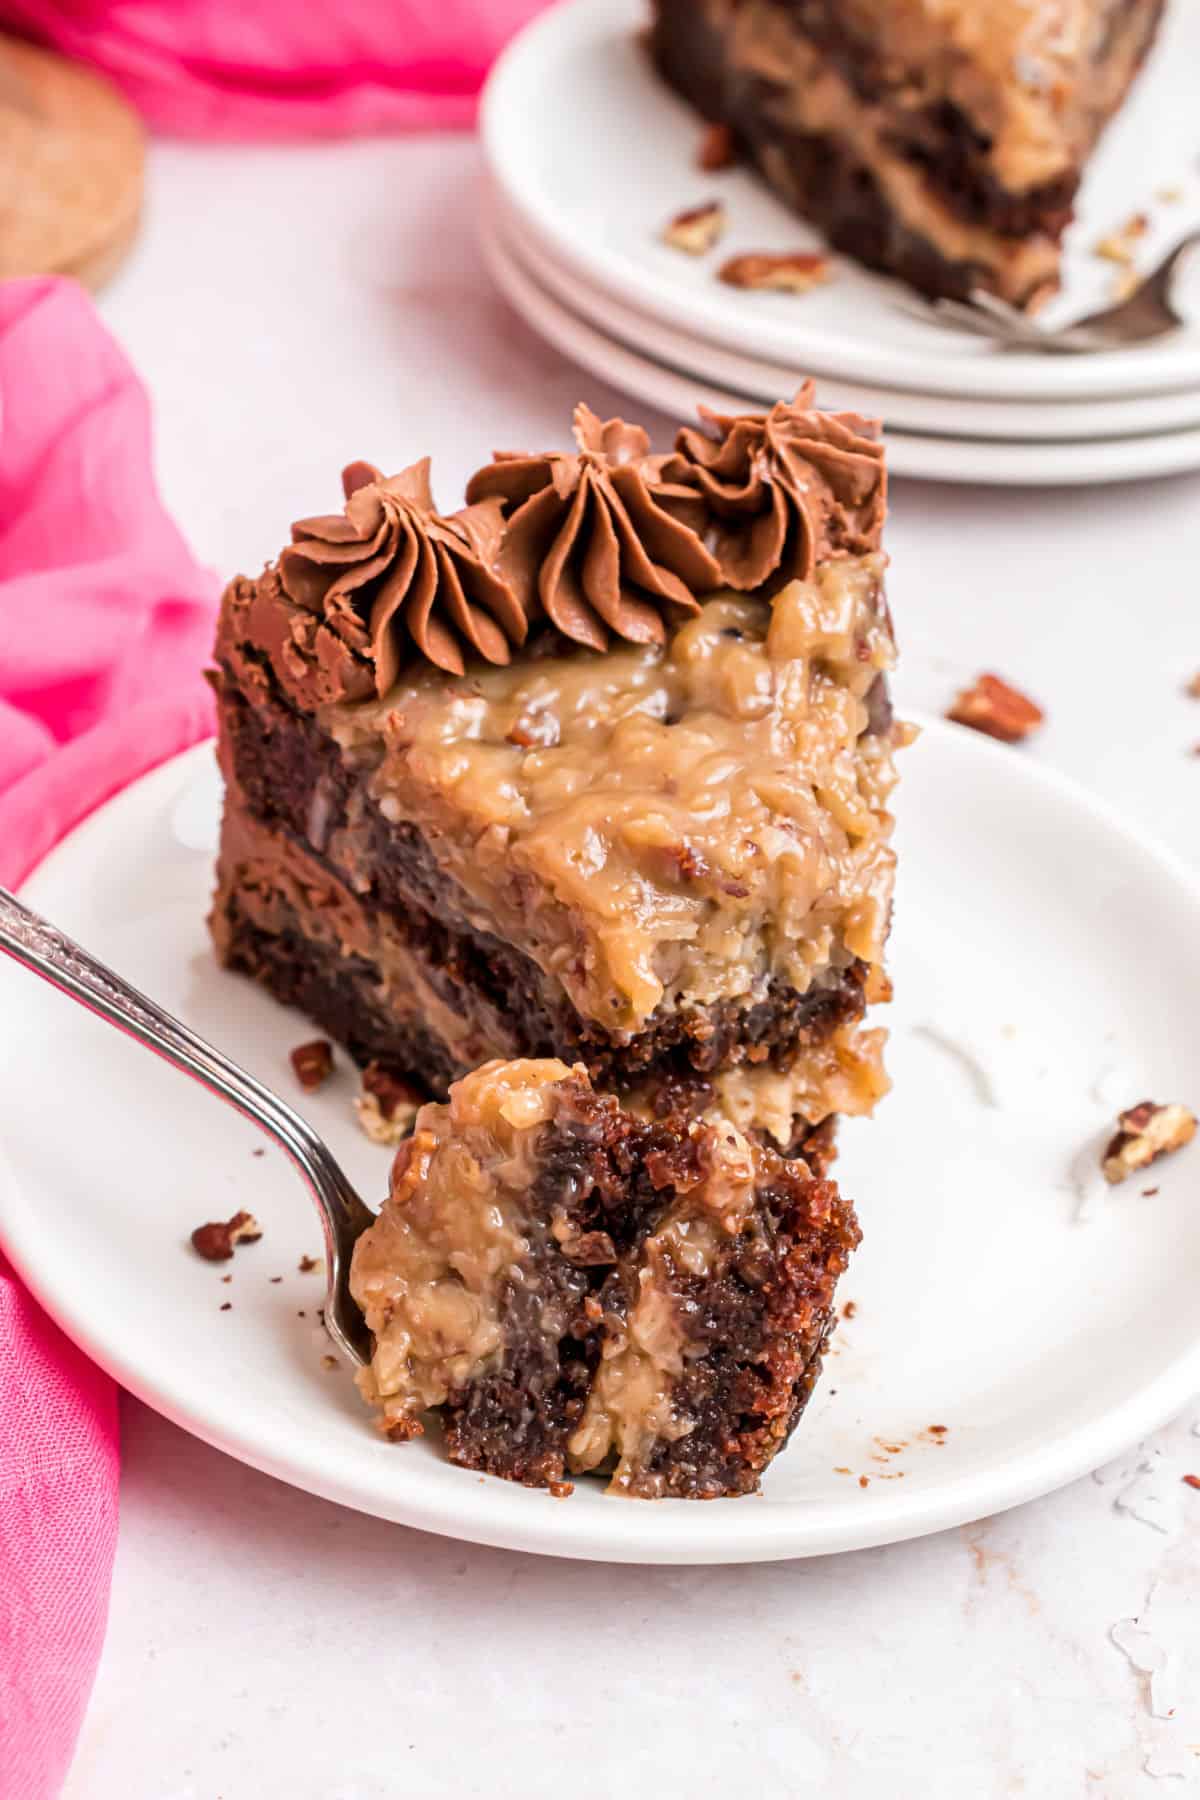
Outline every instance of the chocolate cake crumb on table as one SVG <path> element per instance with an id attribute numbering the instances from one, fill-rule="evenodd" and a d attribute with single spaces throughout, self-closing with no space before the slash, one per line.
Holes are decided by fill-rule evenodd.
<path id="1" fill-rule="evenodd" d="M 1106 123 L 1119 108 L 1154 38 L 1164 0 L 842 0 L 653 0 L 652 52 L 662 75 L 710 121 L 726 125 L 775 189 L 839 249 L 930 294 L 963 297 L 980 287 L 1019 307 L 1034 306 L 1059 284 L 1060 243 L 1085 166 Z"/>
<path id="2" fill-rule="evenodd" d="M 497 455 L 471 478 L 461 510 L 438 511 L 424 462 L 388 479 L 365 463 L 345 470 L 343 510 L 298 521 L 289 544 L 258 578 L 237 577 L 223 596 L 214 672 L 226 797 L 212 927 L 219 957 L 304 1013 L 371 1072 L 367 1100 L 383 1080 L 444 1100 L 453 1084 L 490 1060 L 557 1059 L 621 1102 L 622 1131 L 673 1129 L 696 1143 L 715 1131 L 798 1158 L 797 1180 L 815 1180 L 832 1161 L 837 1117 L 868 1114 L 886 1088 L 882 1032 L 865 1014 L 891 994 L 884 967 L 894 868 L 888 801 L 906 728 L 893 721 L 886 680 L 895 653 L 884 587 L 885 464 L 876 422 L 818 411 L 810 386 L 764 415 L 703 418 L 659 453 L 639 428 L 577 409 L 572 451 Z"/>
<path id="3" fill-rule="evenodd" d="M 860 1237 L 853 1210 L 829 1180 L 750 1142 L 730 1124 L 638 1120 L 592 1088 L 583 1069 L 552 1060 L 488 1063 L 452 1086 L 448 1104 L 423 1107 L 412 1136 L 397 1152 L 389 1200 L 356 1248 L 350 1284 L 374 1335 L 374 1356 L 358 1382 L 386 1434 L 403 1441 L 421 1433 L 424 1413 L 438 1412 L 453 1463 L 555 1490 L 574 1473 L 608 1473 L 613 1490 L 639 1497 L 709 1498 L 753 1492 L 763 1469 L 786 1442 L 815 1383 L 834 1313 L 834 1287 Z"/>

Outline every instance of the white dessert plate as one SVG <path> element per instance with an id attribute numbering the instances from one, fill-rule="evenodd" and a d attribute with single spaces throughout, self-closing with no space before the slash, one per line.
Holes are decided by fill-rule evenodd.
<path id="1" fill-rule="evenodd" d="M 644 0 L 569 0 L 536 19 L 510 46 L 491 75 L 480 116 L 484 152 L 492 177 L 536 239 L 589 285 L 696 337 L 803 372 L 934 393 L 1043 400 L 1153 393 L 1200 385 L 1200 325 L 1161 344 L 1085 357 L 1002 356 L 971 338 L 909 315 L 907 290 L 840 257 L 835 281 L 804 296 L 740 292 L 718 283 L 713 270 L 730 253 L 815 247 L 819 240 L 746 168 L 705 175 L 695 165 L 700 126 L 693 111 L 658 80 L 638 36 L 647 16 Z M 1139 246 L 1139 265 L 1146 267 L 1200 219 L 1193 75 L 1200 64 L 1200 7 L 1185 4 L 1168 7 L 1158 42 L 1122 113 L 1114 120 L 1088 170 L 1068 244 L 1063 292 L 1043 315 L 1048 324 L 1107 303 L 1115 270 L 1092 253 L 1096 243 L 1137 213 L 1147 213 L 1152 227 Z M 717 194 L 727 201 L 731 226 L 722 246 L 705 258 L 688 258 L 662 244 L 661 228 L 677 211 Z M 1179 189 L 1179 202 L 1157 198 Z"/>
<path id="2" fill-rule="evenodd" d="M 839 1177 L 857 1199 L 865 1236 L 839 1294 L 855 1308 L 838 1329 L 815 1400 L 757 1497 L 706 1503 L 628 1501 L 585 1479 L 566 1500 L 450 1467 L 432 1438 L 397 1447 L 376 1436 L 344 1367 L 323 1367 L 319 1276 L 297 1270 L 321 1239 L 302 1186 L 274 1146 L 202 1090 L 11 963 L 0 968 L 0 1239 L 23 1277 L 73 1338 L 138 1396 L 208 1442 L 285 1481 L 382 1517 L 468 1540 L 570 1557 L 674 1564 L 799 1557 L 895 1541 L 970 1520 L 1048 1491 L 1110 1458 L 1186 1404 L 1200 1383 L 1195 1271 L 1200 1262 L 1200 1144 L 1114 1191 L 1088 1223 L 1079 1223 L 1069 1169 L 1082 1146 L 1095 1183 L 1098 1134 L 1117 1106 L 1144 1098 L 1200 1098 L 1200 884 L 1079 790 L 1022 755 L 935 720 L 905 759 L 894 955 L 893 1091 L 874 1122 L 846 1128 Z M 297 1102 L 331 1143 L 364 1193 L 383 1196 L 389 1157 L 358 1133 L 346 1060 L 327 1089 L 307 1098 L 294 1087 L 286 1055 L 313 1027 L 213 961 L 205 929 L 219 794 L 210 745 L 201 745 L 130 787 L 69 836 L 26 885 L 26 898 Z M 191 1227 L 246 1207 L 265 1231 L 227 1266 L 202 1263 L 187 1245 Z"/>
<path id="3" fill-rule="evenodd" d="M 1200 467 L 1200 428 L 1109 439 L 1018 443 L 891 430 L 887 434 L 889 468 L 892 474 L 960 483 L 1002 485 L 1092 485 L 1181 473 Z M 493 226 L 485 225 L 482 235 L 484 254 L 495 280 L 516 310 L 553 346 L 597 377 L 678 418 L 691 418 L 701 403 L 722 412 L 762 411 L 761 397 L 685 374 L 604 333 L 544 290 Z M 823 376 L 817 379 L 817 399 L 822 406 L 834 403 Z"/>
<path id="4" fill-rule="evenodd" d="M 978 399 L 974 394 L 946 395 L 844 382 L 836 376 L 820 376 L 822 406 L 881 418 L 889 431 L 1012 442 L 1074 442 L 1152 434 L 1200 427 L 1200 388 L 1108 399 L 1039 401 Z M 498 190 L 493 189 L 485 205 L 490 228 L 541 289 L 604 335 L 693 379 L 717 383 L 767 404 L 791 395 L 803 379 L 799 371 L 712 344 L 627 306 L 558 263 L 505 204 Z"/>

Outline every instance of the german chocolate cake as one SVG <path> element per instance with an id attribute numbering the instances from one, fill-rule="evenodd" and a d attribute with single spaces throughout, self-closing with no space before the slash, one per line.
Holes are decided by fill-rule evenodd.
<path id="1" fill-rule="evenodd" d="M 1021 308 L 1035 304 L 1058 287 L 1060 244 L 1087 159 L 1125 95 L 1154 37 L 1164 0 L 653 0 L 652 52 L 664 76 L 710 121 L 727 124 L 774 188 L 840 248 L 868 265 L 896 274 L 927 294 L 965 297 L 979 287 Z"/>
<path id="2" fill-rule="evenodd" d="M 289 544 L 257 579 L 237 578 L 223 596 L 215 675 L 226 798 L 213 929 L 220 958 L 308 1014 L 358 1060 L 391 1070 L 450 1106 L 422 1115 L 428 1158 L 404 1144 L 390 1207 L 445 1208 L 451 1166 L 482 1194 L 498 1158 L 515 1195 L 506 1273 L 488 1275 L 494 1329 L 430 1379 L 418 1369 L 374 1381 L 391 1429 L 429 1405 L 445 1408 L 456 1458 L 523 1479 L 553 1480 L 616 1455 L 628 1492 L 741 1492 L 786 1433 L 813 1376 L 835 1276 L 855 1235 L 851 1211 L 821 1185 L 837 1115 L 868 1113 L 883 1090 L 882 1032 L 863 1023 L 868 1004 L 889 994 L 883 966 L 894 866 L 888 805 L 897 742 L 886 685 L 894 650 L 884 591 L 885 464 L 875 422 L 817 411 L 809 389 L 763 416 L 705 417 L 659 454 L 640 429 L 577 409 L 573 450 L 497 456 L 472 477 L 460 511 L 437 510 L 424 463 L 389 478 L 361 463 L 345 470 L 343 510 L 296 523 Z M 647 1267 L 679 1260 L 671 1220 L 722 1187 L 727 1156 L 744 1172 L 721 1255 L 662 1291 L 660 1307 L 689 1317 L 677 1374 L 706 1355 L 764 1357 L 788 1388 L 751 1450 L 704 1454 L 678 1384 L 664 1386 L 658 1449 L 580 1449 L 595 1385 L 611 1364 Z M 526 1445 L 516 1427 L 524 1363 L 505 1326 L 525 1258 L 543 1292 L 571 1291 L 545 1329 L 560 1351 L 554 1401 Z M 773 1313 L 740 1348 L 730 1285 L 770 1284 L 810 1248 L 822 1272 L 810 1312 Z M 703 1441 L 739 1438 L 743 1408 L 713 1377 Z M 489 1148 L 489 1134 L 516 1129 L 493 1091 L 509 1084 L 538 1116 L 537 1137 Z M 389 1235 L 382 1220 L 358 1274 L 382 1347 L 378 1249 Z M 606 1238 L 596 1263 L 571 1261 L 553 1220 L 576 1238 Z M 460 1282 L 454 1233 L 475 1228 L 451 1207 L 438 1254 Z M 578 1306 L 593 1300 L 603 1316 L 579 1339 Z M 665 1449 L 677 1425 L 698 1454 Z"/>

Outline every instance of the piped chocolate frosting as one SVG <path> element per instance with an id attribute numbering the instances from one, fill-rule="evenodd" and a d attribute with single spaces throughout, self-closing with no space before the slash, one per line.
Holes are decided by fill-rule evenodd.
<path id="1" fill-rule="evenodd" d="M 524 455 L 502 452 L 471 478 L 466 491 L 469 503 L 500 501 L 507 515 L 500 567 L 530 618 L 540 611 L 569 640 L 602 652 L 612 635 L 636 643 L 664 643 L 670 620 L 698 611 L 696 596 L 721 584 L 720 565 L 704 541 L 705 508 L 697 488 L 664 477 L 665 457 L 651 455 L 645 430 L 616 419 L 605 422 L 581 404 L 574 414 L 575 454 Z"/>
<path id="2" fill-rule="evenodd" d="M 461 675 L 470 652 L 494 664 L 506 664 L 527 633 L 527 618 L 512 588 L 496 570 L 503 527 L 500 504 L 486 501 L 446 517 L 435 510 L 427 458 L 389 479 L 367 463 L 353 463 L 342 473 L 346 502 L 343 513 L 306 518 L 292 525 L 292 543 L 278 558 L 278 579 L 284 595 L 297 606 L 314 615 L 353 659 L 371 665 L 375 693 L 383 695 L 393 683 L 411 647 L 445 672 Z"/>
<path id="3" fill-rule="evenodd" d="M 426 459 L 389 478 L 364 462 L 343 471 L 344 510 L 295 522 L 290 546 L 255 581 L 239 576 L 227 588 L 217 656 L 238 664 L 248 690 L 265 681 L 267 667 L 301 709 L 384 696 L 414 656 L 459 677 L 472 658 L 507 665 L 540 620 L 573 644 L 603 652 L 613 639 L 660 646 L 712 590 L 724 587 L 771 597 L 790 580 L 811 578 L 817 562 L 878 550 L 886 503 L 886 482 L 878 422 L 814 409 L 812 384 L 805 384 L 791 403 L 779 403 L 764 415 L 725 417 L 701 409 L 703 429 L 683 429 L 671 455 L 652 455 L 646 431 L 617 419 L 605 422 L 582 404 L 574 414 L 574 453 L 499 454 L 469 480 L 466 507 L 450 516 L 436 511 Z"/>
<path id="4" fill-rule="evenodd" d="M 718 562 L 723 583 L 740 591 L 769 590 L 786 580 L 810 578 L 817 562 L 836 555 L 864 555 L 879 547 L 886 508 L 886 475 L 879 423 L 856 415 L 822 412 L 813 407 L 814 387 L 805 382 L 791 403 L 779 402 L 765 415 L 724 416 L 699 408 L 707 431 L 684 427 L 678 434 L 675 455 L 664 460 L 663 477 L 673 493 L 689 489 L 703 501 L 707 522 L 704 540 Z"/>

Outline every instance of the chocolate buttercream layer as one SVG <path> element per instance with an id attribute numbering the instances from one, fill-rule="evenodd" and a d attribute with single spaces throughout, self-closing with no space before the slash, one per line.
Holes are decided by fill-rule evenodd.
<path id="1" fill-rule="evenodd" d="M 1162 0 L 1071 0 L 1052 8 L 1027 0 L 998 0 L 994 6 L 922 0 L 655 0 L 653 48 L 662 73 L 708 117 L 730 123 L 773 185 L 840 248 L 929 292 L 964 294 L 981 285 L 1020 305 L 1035 302 L 1057 284 L 1059 244 L 1086 159 L 1104 125 L 1122 100 L 1156 31 Z"/>
<path id="2" fill-rule="evenodd" d="M 602 652 L 612 637 L 634 643 L 663 643 L 671 623 L 698 610 L 697 596 L 721 585 L 721 569 L 704 542 L 705 512 L 697 494 L 665 474 L 666 457 L 651 455 L 647 433 L 616 418 L 605 423 L 581 404 L 574 417 L 575 453 L 534 456 L 502 452 L 470 479 L 466 492 L 469 503 L 499 505 L 507 515 L 499 566 L 530 618 L 542 613 L 566 639 Z"/>
<path id="3" fill-rule="evenodd" d="M 789 580 L 812 580 L 818 564 L 840 557 L 865 558 L 880 550 L 887 503 L 886 469 L 879 420 L 816 410 L 814 384 L 804 384 L 791 403 L 779 402 L 766 414 L 722 416 L 700 407 L 701 429 L 682 428 L 664 470 L 681 489 L 699 494 L 708 523 L 706 536 L 725 582 L 739 592 L 773 592 Z"/>
<path id="4" fill-rule="evenodd" d="M 520 949 L 472 926 L 459 909 L 464 897 L 438 867 L 418 834 L 357 803 L 357 792 L 336 747 L 309 720 L 284 708 L 252 708 L 234 692 L 222 693 L 222 758 L 228 789 L 213 926 L 219 952 L 228 965 L 252 974 L 282 999 L 305 1008 L 361 1061 L 377 1060 L 420 1073 L 434 1092 L 483 1059 L 500 1055 L 570 1055 L 604 1083 L 662 1082 L 750 1065 L 785 1071 L 794 1066 L 795 1112 L 815 1125 L 831 1111 L 867 1111 L 883 1088 L 880 1033 L 830 1043 L 862 1014 L 867 971 L 855 963 L 802 994 L 776 987 L 752 1007 L 725 1002 L 661 1013 L 639 1033 L 610 1033 L 580 1017 L 562 990 Z M 353 863 L 338 862 L 337 849 L 352 809 L 360 822 Z M 763 1095 L 770 1129 L 776 1129 L 786 1102 L 777 1083 Z"/>
<path id="5" fill-rule="evenodd" d="M 613 1490 L 633 1496 L 703 1498 L 750 1492 L 795 1425 L 816 1378 L 832 1321 L 834 1287 L 860 1237 L 852 1209 L 832 1183 L 751 1143 L 734 1127 L 681 1120 L 644 1123 L 591 1089 L 582 1071 L 546 1060 L 486 1064 L 452 1088 L 448 1105 L 425 1107 L 395 1161 L 390 1199 L 356 1248 L 350 1284 L 374 1335 L 374 1356 L 358 1382 L 387 1436 L 402 1441 L 421 1433 L 426 1412 L 440 1412 L 452 1461 L 530 1484 L 558 1486 L 567 1474 L 609 1472 Z"/>
<path id="6" fill-rule="evenodd" d="M 291 543 L 257 580 L 237 576 L 224 594 L 222 629 L 269 660 L 276 679 L 298 704 L 323 704 L 387 693 L 404 664 L 421 659 L 446 673 L 462 675 L 467 656 L 505 665 L 527 636 L 527 616 L 512 587 L 498 571 L 502 526 L 500 504 L 491 500 L 444 517 L 434 506 L 427 459 L 388 479 L 367 463 L 352 463 L 343 471 L 344 511 L 296 521 Z"/>

